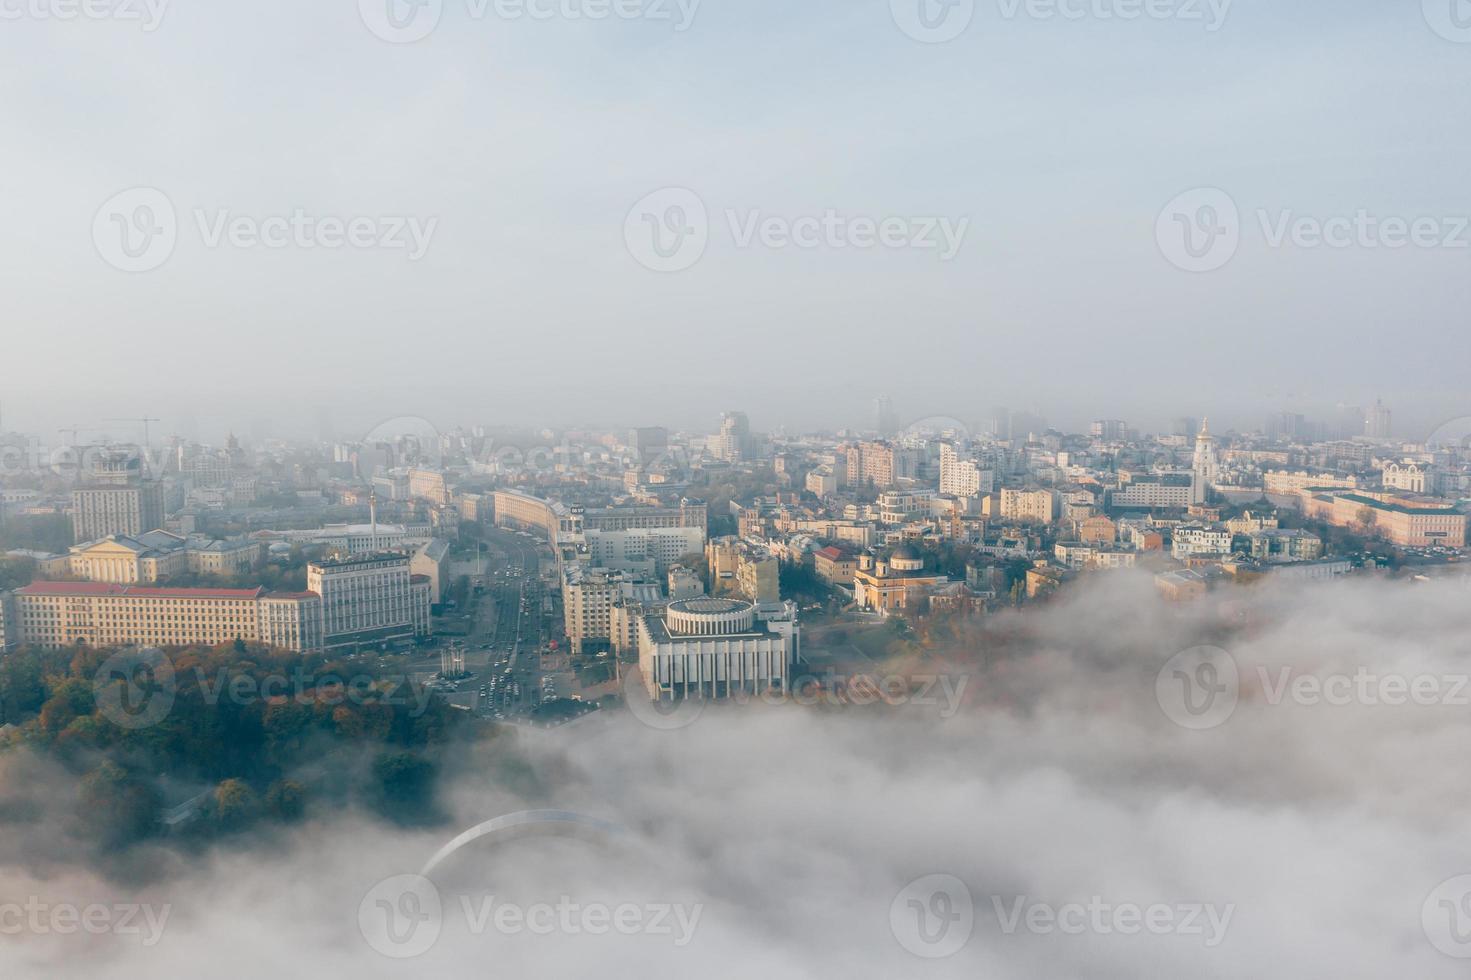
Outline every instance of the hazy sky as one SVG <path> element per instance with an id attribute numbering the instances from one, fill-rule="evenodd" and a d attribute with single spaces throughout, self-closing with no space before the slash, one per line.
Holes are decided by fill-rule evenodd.
<path id="1" fill-rule="evenodd" d="M 1202 0 L 1150 0 L 1166 17 L 1112 18 L 1132 0 L 1064 0 L 1077 19 L 1033 17 L 1047 5 L 978 0 L 967 28 L 947 44 L 916 41 L 913 0 L 705 0 L 691 12 L 668 0 L 621 0 L 639 18 L 514 17 L 474 0 L 444 0 L 437 29 L 417 43 L 391 43 L 372 33 L 391 0 L 211 4 L 174 0 L 152 32 L 137 21 L 46 18 L 65 0 L 0 0 L 0 174 L 0 365 L 6 426 L 40 430 L 144 412 L 177 422 L 190 413 L 205 436 L 261 417 L 314 431 L 317 407 L 328 402 L 342 434 L 403 413 L 451 422 L 628 423 L 712 426 L 722 408 L 745 408 L 756 427 L 867 424 L 875 391 L 890 390 L 905 420 L 939 413 L 977 420 L 997 404 L 1040 409 L 1059 424 L 1113 416 L 1152 426 L 1186 413 L 1257 425 L 1267 412 L 1391 400 L 1407 425 L 1471 413 L 1464 387 L 1471 236 L 1455 219 L 1470 214 L 1471 45 L 1440 0 L 1237 0 L 1224 12 Z M 845 219 L 968 222 L 953 259 L 936 249 L 739 244 L 753 213 L 790 221 L 831 211 Z M 208 243 L 219 220 L 293 215 L 370 220 L 385 234 L 400 217 L 432 230 L 425 249 L 258 247 Z M 1180 270 L 1157 239 L 1157 218 L 1175 196 L 1202 186 L 1226 190 L 1241 215 L 1234 259 L 1214 272 Z M 694 191 L 708 214 L 704 255 L 682 272 L 654 272 L 639 262 L 637 201 L 670 186 Z M 152 272 L 119 272 L 104 257 L 122 233 L 103 204 L 139 186 L 163 191 L 177 216 L 174 251 Z M 1431 248 L 1273 246 L 1282 218 L 1351 218 L 1361 210 L 1382 218 L 1436 218 Z"/>

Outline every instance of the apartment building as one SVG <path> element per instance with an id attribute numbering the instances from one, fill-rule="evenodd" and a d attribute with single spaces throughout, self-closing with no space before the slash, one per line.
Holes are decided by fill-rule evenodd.
<path id="1" fill-rule="evenodd" d="M 98 582 L 37 582 L 16 591 L 6 605 L 13 610 L 13 642 L 55 649 L 81 643 L 95 647 L 129 645 L 160 646 L 215 645 L 239 640 L 272 645 L 299 653 L 322 649 L 320 597 L 312 593 L 268 593 L 262 589 L 166 589 Z"/>
<path id="2" fill-rule="evenodd" d="M 1027 489 L 1003 488 L 1000 495 L 1000 509 L 1002 518 L 1027 523 L 1050 523 L 1057 518 L 1058 508 L 1058 497 L 1055 491 L 1043 488 Z"/>
<path id="3" fill-rule="evenodd" d="M 995 473 L 986 463 L 950 443 L 943 443 L 940 447 L 940 472 L 939 491 L 942 495 L 966 498 L 989 495 L 994 491 Z"/>
<path id="4" fill-rule="evenodd" d="M 429 577 L 411 574 L 410 556 L 400 553 L 382 553 L 370 555 L 356 555 L 322 560 L 308 565 L 308 590 L 320 596 L 323 644 L 330 649 L 403 641 L 429 634 L 431 626 L 432 585 Z"/>
<path id="5" fill-rule="evenodd" d="M 74 541 L 81 542 L 96 540 L 115 534 L 137 536 L 162 527 L 166 520 L 162 485 L 156 482 L 141 480 L 123 484 L 104 484 L 76 488 L 71 493 L 71 515 Z"/>
<path id="6" fill-rule="evenodd" d="M 573 563 L 564 567 L 562 587 L 565 631 L 572 651 L 582 652 L 593 642 L 610 642 L 614 639 L 615 607 L 621 604 L 650 604 L 660 602 L 663 597 L 657 584 L 643 580 L 640 576 L 624 571 Z M 613 645 L 621 649 L 631 642 L 631 625 L 623 618 L 617 631 L 624 641 Z"/>
<path id="7" fill-rule="evenodd" d="M 1172 533 L 1172 556 L 1179 561 L 1194 557 L 1224 555 L 1232 552 L 1233 536 L 1229 530 L 1201 525 L 1182 525 L 1175 528 Z"/>
<path id="8" fill-rule="evenodd" d="M 813 553 L 814 572 L 818 580 L 830 586 L 852 586 L 858 565 L 857 557 L 834 547 L 829 546 Z"/>
<path id="9" fill-rule="evenodd" d="M 711 540 L 706 547 L 706 558 L 710 573 L 712 595 L 740 595 L 754 602 L 767 603 L 779 601 L 779 561 L 766 550 L 747 543 L 736 537 L 724 537 Z"/>
<path id="10" fill-rule="evenodd" d="M 878 488 L 885 488 L 894 485 L 898 470 L 895 448 L 887 442 L 866 442 L 845 447 L 847 480 L 851 483 L 868 484 Z"/>
<path id="11" fill-rule="evenodd" d="M 664 576 L 679 559 L 703 553 L 706 542 L 706 534 L 703 526 L 635 528 L 623 530 L 586 529 L 583 536 L 588 555 L 594 564 L 616 569 L 642 569 L 651 561 L 656 574 Z"/>

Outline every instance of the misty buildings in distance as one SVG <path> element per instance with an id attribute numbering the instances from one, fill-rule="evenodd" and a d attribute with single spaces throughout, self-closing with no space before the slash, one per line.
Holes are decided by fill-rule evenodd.
<path id="1" fill-rule="evenodd" d="M 484 427 L 385 426 L 356 441 L 199 444 L 171 438 L 163 448 L 114 444 L 80 449 L 89 466 L 5 473 L 0 499 L 9 561 L 30 571 L 0 603 L 5 645 L 268 643 L 292 650 L 415 653 L 449 644 L 462 652 L 509 614 L 535 624 L 503 639 L 585 702 L 597 702 L 630 671 L 650 697 L 721 697 L 783 688 L 810 654 L 825 663 L 845 655 L 825 637 L 936 617 L 971 617 L 1042 601 L 1087 575 L 1151 575 L 1162 601 L 1184 601 L 1213 590 L 1352 575 L 1412 578 L 1461 573 L 1471 481 L 1470 432 L 1443 432 L 1432 439 L 1397 439 L 1389 407 L 1340 407 L 1324 420 L 1277 412 L 1254 431 L 1226 430 L 1197 414 L 1180 415 L 1158 433 L 1142 432 L 1122 418 L 1101 418 L 1075 433 L 1060 431 L 1038 414 L 998 410 L 976 426 L 948 417 L 901 425 L 893 398 L 879 396 L 872 417 L 850 431 L 798 433 L 758 431 L 742 410 L 721 412 L 705 433 L 626 425 L 535 433 Z M 822 641 L 803 641 L 814 624 Z"/>

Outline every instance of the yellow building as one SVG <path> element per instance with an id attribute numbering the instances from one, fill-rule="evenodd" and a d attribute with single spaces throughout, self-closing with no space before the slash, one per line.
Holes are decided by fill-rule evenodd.
<path id="1" fill-rule="evenodd" d="M 905 545 L 895 550 L 888 561 L 878 561 L 871 552 L 861 555 L 853 579 L 855 600 L 859 608 L 886 614 L 894 610 L 918 609 L 930 589 L 947 585 L 950 581 L 947 576 L 925 573 L 923 557 L 911 546 Z"/>
<path id="2" fill-rule="evenodd" d="M 316 651 L 322 647 L 320 598 L 312 593 L 268 593 L 263 589 L 163 589 L 93 582 L 37 582 L 13 593 L 16 642 L 47 648 L 58 648 L 78 644 L 99 647 L 130 645 L 165 647 L 220 644 L 237 640 L 268 644 L 296 652 Z"/>
<path id="3" fill-rule="evenodd" d="M 1467 518 L 1449 500 L 1384 492 L 1322 493 L 1305 490 L 1300 493 L 1304 515 L 1342 527 L 1361 526 L 1401 547 L 1441 547 L 1460 548 L 1465 547 Z"/>

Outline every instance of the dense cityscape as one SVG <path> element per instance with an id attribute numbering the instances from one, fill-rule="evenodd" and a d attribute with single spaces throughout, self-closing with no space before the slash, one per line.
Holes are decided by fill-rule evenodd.
<path id="1" fill-rule="evenodd" d="M 198 5 L 169 0 L 0 0 L 0 496 L 0 980 L 575 978 L 618 980 L 1101 980 L 1192 977 L 1453 980 L 1471 963 L 1471 802 L 1453 767 L 1471 748 L 1471 332 L 1471 186 L 1470 0 L 338 0 Z"/>
<path id="2" fill-rule="evenodd" d="M 36 435 L 6 435 L 0 646 L 4 649 L 258 643 L 297 653 L 404 656 L 457 707 L 502 720 L 546 724 L 570 720 L 621 694 L 625 670 L 652 701 L 788 692 L 797 678 L 865 676 L 863 633 L 906 632 L 934 618 L 973 617 L 1044 601 L 1090 575 L 1134 568 L 1150 574 L 1161 601 L 1189 601 L 1219 590 L 1365 575 L 1391 581 L 1461 574 L 1471 482 L 1471 425 L 1450 424 L 1424 437 L 1396 438 L 1389 407 L 1343 408 L 1328 422 L 1275 414 L 1256 432 L 1212 432 L 1207 419 L 1179 418 L 1169 433 L 1140 433 L 1123 420 L 1096 420 L 1086 433 L 1061 433 L 1036 415 L 999 410 L 982 424 L 933 417 L 902 427 L 892 398 L 879 397 L 870 426 L 836 433 L 774 434 L 754 431 L 745 412 L 727 411 L 707 434 L 661 428 L 506 432 L 480 426 L 439 430 L 422 418 L 393 419 L 358 441 L 205 445 L 176 437 L 48 446 Z M 453 670 L 438 669 L 440 651 L 461 656 Z"/>

